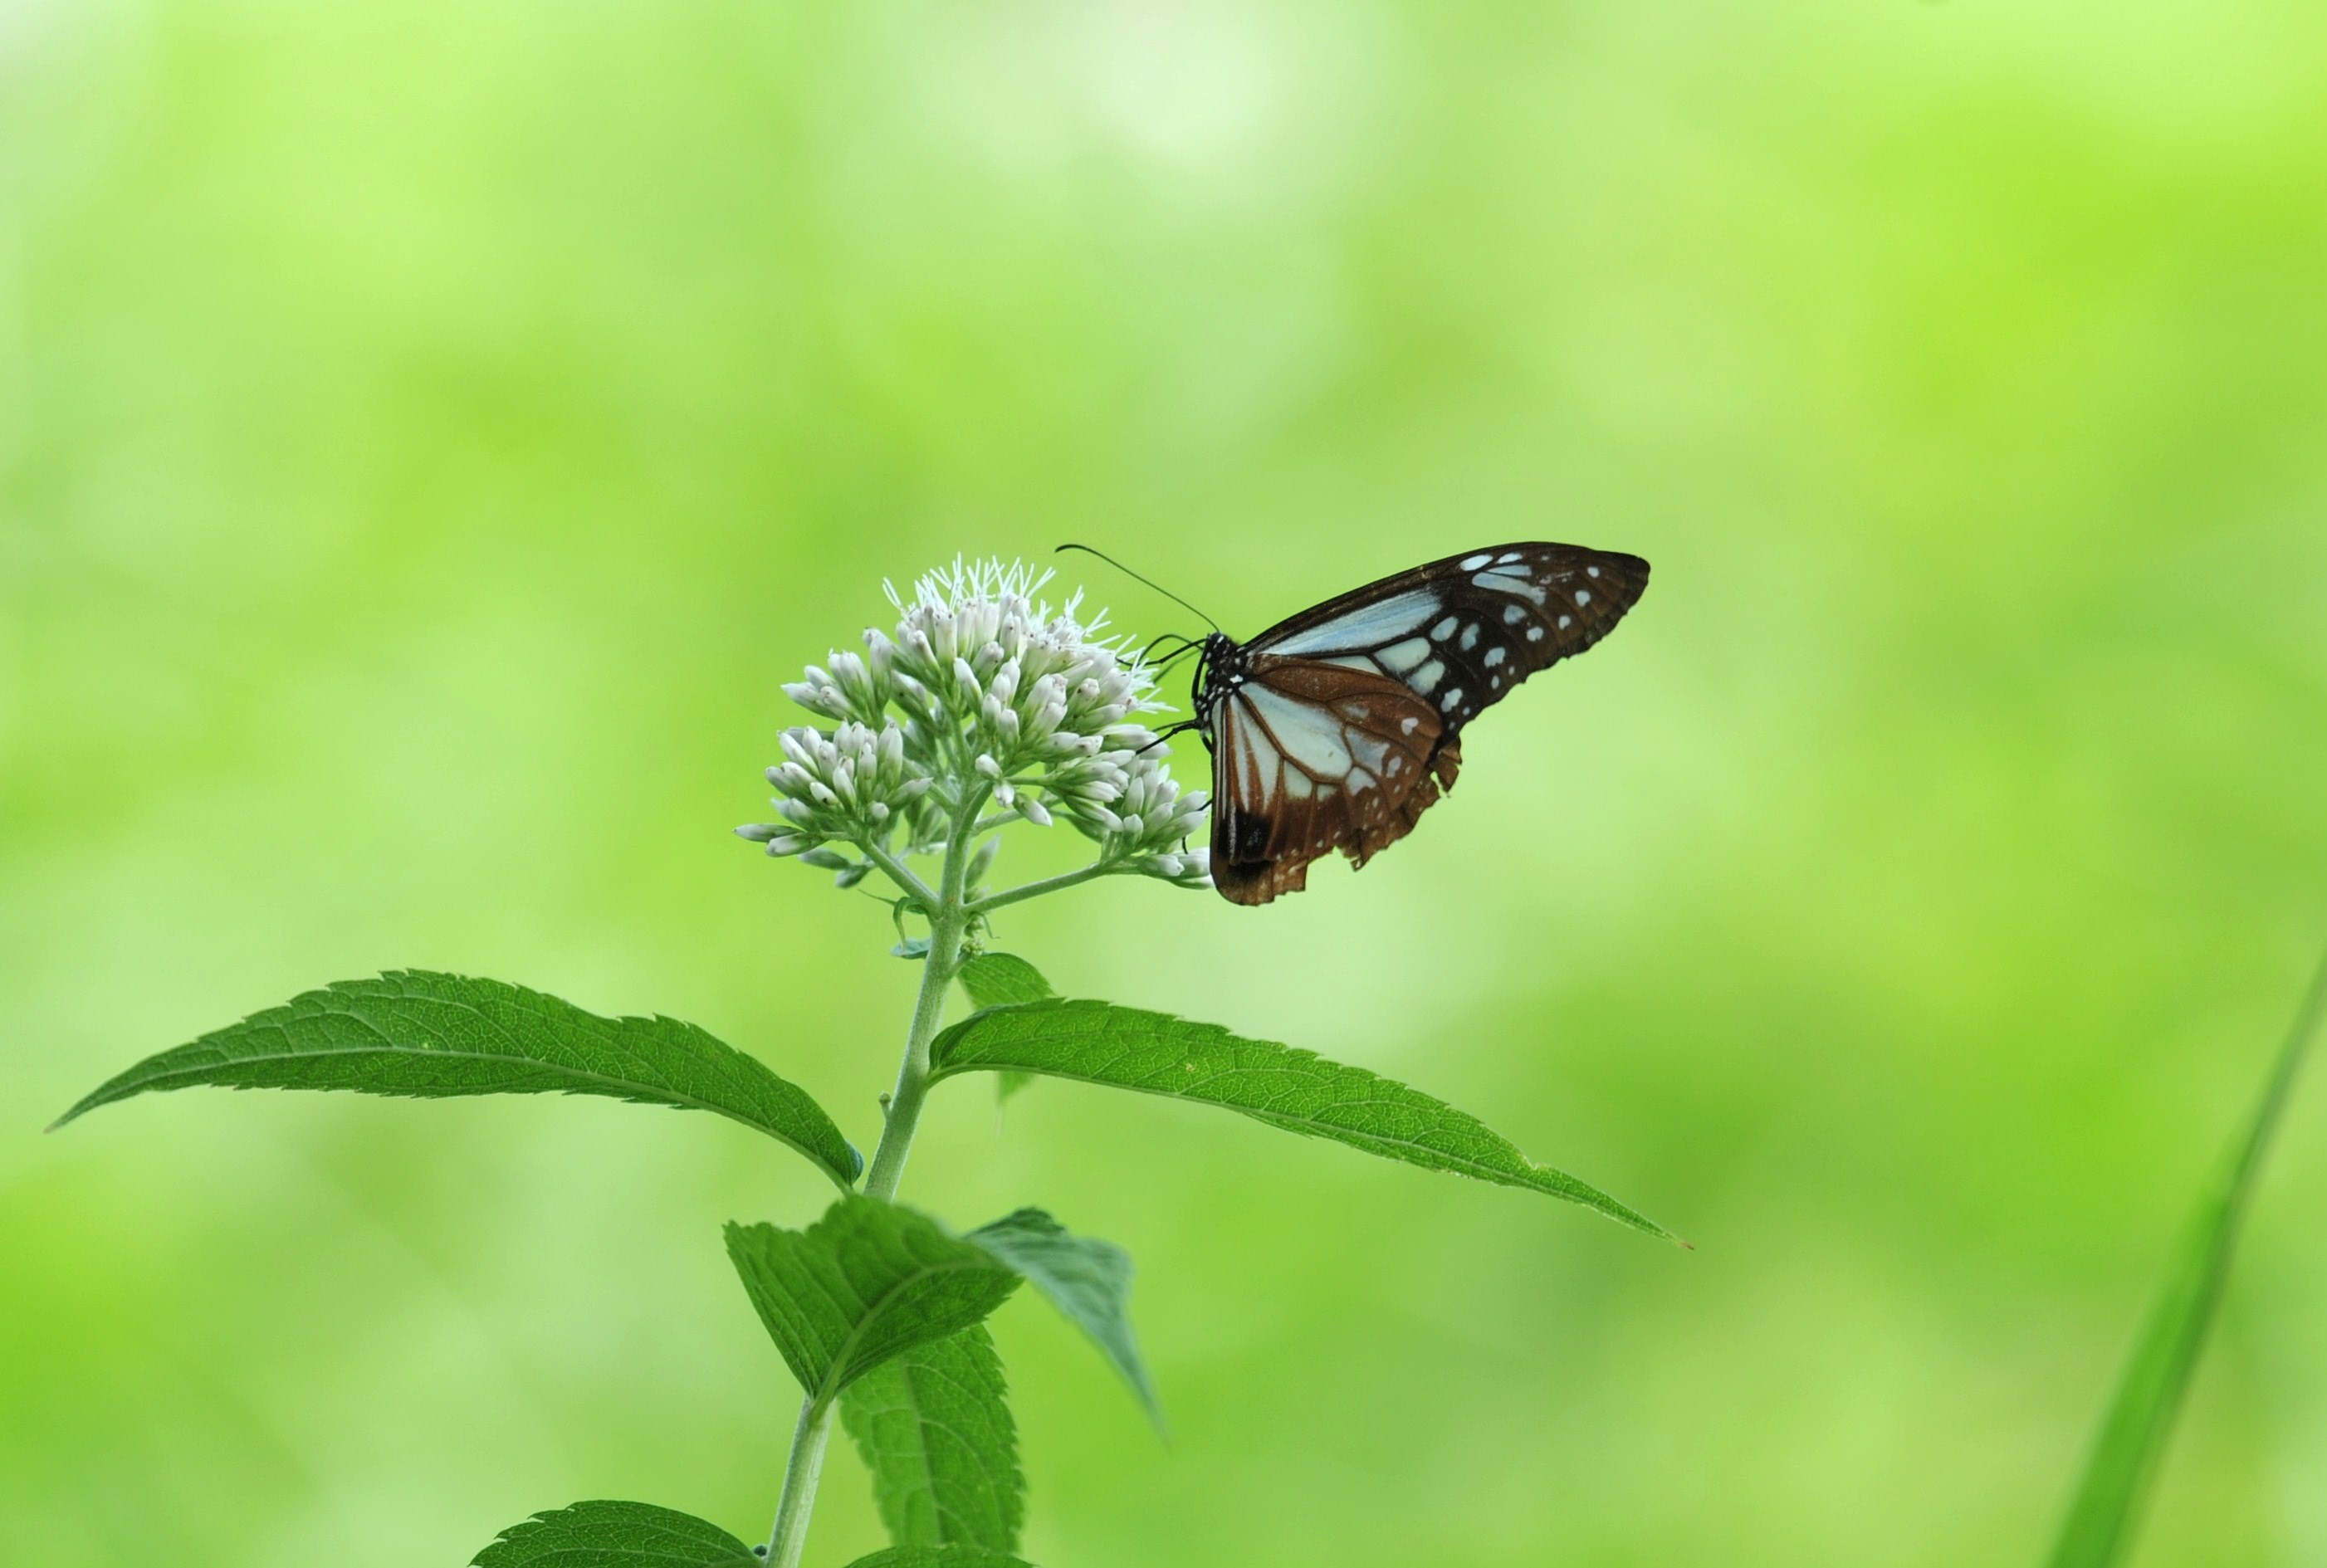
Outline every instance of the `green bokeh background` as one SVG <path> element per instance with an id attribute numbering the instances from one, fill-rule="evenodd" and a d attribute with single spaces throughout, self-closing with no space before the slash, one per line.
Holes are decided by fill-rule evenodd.
<path id="1" fill-rule="evenodd" d="M 127 1061 L 330 978 L 435 966 L 699 1022 L 808 1086 L 868 1147 L 911 993 L 880 909 L 725 836 L 762 807 L 788 675 L 885 612 L 879 587 L 961 551 L 1033 555 L 1071 537 L 1119 550 L 1244 632 L 1369 575 L 1504 537 L 1560 537 L 1649 555 L 1657 585 L 1615 640 L 1475 725 L 1461 791 L 1378 865 L 1257 913 L 1149 883 L 1105 885 L 1007 914 L 1000 935 L 1070 991 L 1175 1009 L 1410 1078 L 1695 1237 L 1687 1255 L 1540 1199 L 1435 1178 L 1196 1110 L 1049 1084 L 997 1112 L 977 1084 L 939 1096 L 905 1194 L 964 1224 L 1036 1200 L 1137 1255 L 1139 1322 L 1175 1430 L 1161 1446 L 1085 1344 L 1031 1301 L 1001 1318 L 1033 1484 L 1028 1554 L 1050 1565 L 2007 1564 L 2040 1552 L 2177 1226 L 2248 1102 L 2327 920 L 2327 10 L 2274 0 L 1652 6 L 1603 0 L 675 0 L 671 3 L 11 0 L 0 5 L 0 1560 L 44 1568 L 454 1565 L 520 1516 L 589 1496 L 636 1497 L 763 1531 L 797 1396 L 726 1271 L 720 1221 L 808 1218 L 828 1194 L 797 1161 L 723 1122 L 593 1102 L 398 1103 L 207 1092 L 135 1102 L 44 1140 L 42 1123 Z M 2298 1101 L 2143 1548 L 2145 1564 L 2327 1562 L 2327 1095 Z M 832 1466 L 810 1561 L 837 1564 L 878 1539 L 861 1470 Z M 1076 568 L 1137 630 L 1189 627 L 1143 589 Z M 1065 863 L 1057 838 L 1005 854 L 1027 871 Z"/>

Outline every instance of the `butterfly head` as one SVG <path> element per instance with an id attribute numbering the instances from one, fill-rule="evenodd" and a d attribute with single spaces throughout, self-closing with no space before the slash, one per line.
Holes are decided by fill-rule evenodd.
<path id="1" fill-rule="evenodd" d="M 1248 677 L 1246 649 L 1227 633 L 1216 630 L 1206 636 L 1199 646 L 1191 697 L 1195 726 L 1209 747 L 1213 742 L 1214 715 L 1221 700 L 1243 685 Z"/>

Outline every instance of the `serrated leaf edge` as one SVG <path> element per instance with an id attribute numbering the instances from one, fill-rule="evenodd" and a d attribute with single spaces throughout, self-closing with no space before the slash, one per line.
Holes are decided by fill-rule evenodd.
<path id="1" fill-rule="evenodd" d="M 1056 997 L 1038 1002 L 1001 1004 L 979 1010 L 944 1030 L 931 1044 L 932 1082 L 969 1071 L 1015 1071 L 1192 1104 L 1207 1105 L 1304 1135 L 1348 1144 L 1340 1129 L 1329 1129 L 1313 1120 L 1245 1106 L 1202 1100 L 1155 1088 L 1047 1067 L 978 1062 L 956 1067 L 947 1060 L 949 1047 L 990 1015 L 1070 1007 L 1097 1007 L 1212 1031 L 1231 1040 L 1273 1047 L 1301 1059 L 1350 1069 L 1402 1087 L 1413 1087 L 1351 1064 L 1342 1064 L 1310 1050 L 1238 1035 L 1228 1028 L 1154 1010 L 1126 1007 L 1093 999 Z M 1465 1117 L 1504 1143 L 1525 1166 L 1547 1179 L 1544 1186 L 1512 1181 L 1509 1174 L 1409 1141 L 1369 1131 L 1361 1135 L 1383 1144 L 1414 1149 L 1428 1161 L 1402 1162 L 1493 1184 L 1558 1197 L 1688 1251 L 1694 1245 L 1596 1187 L 1556 1167 L 1536 1161 L 1476 1117 L 1423 1090 L 1414 1091 Z"/>
<path id="2" fill-rule="evenodd" d="M 844 1134 L 841 1139 L 855 1167 L 845 1181 L 822 1153 L 765 1125 L 713 1103 L 657 1086 L 545 1062 L 540 1058 L 482 1051 L 433 1050 L 422 1054 L 383 1044 L 378 1054 L 545 1067 L 577 1080 L 651 1095 L 644 1101 L 623 1095 L 603 1097 L 668 1109 L 696 1109 L 724 1117 L 795 1150 L 845 1192 L 852 1191 L 866 1163 L 863 1153 Z M 44 1133 L 53 1133 L 93 1110 L 152 1092 L 170 1092 L 192 1080 L 197 1087 L 214 1067 L 191 1066 L 131 1081 L 142 1066 L 182 1046 L 155 1052 L 107 1079 L 45 1126 Z M 665 1014 L 597 1014 L 559 997 L 508 982 L 491 981 L 559 1003 L 595 1021 L 618 1026 L 632 1023 L 668 1025 L 698 1033 L 781 1078 L 755 1058 L 691 1022 Z M 339 981 L 298 994 L 287 1002 L 263 1008 L 184 1043 L 191 1044 L 244 1028 L 267 1013 L 313 997 L 329 996 L 348 985 L 371 983 Z M 360 1058 L 364 1051 L 335 1050 L 287 1050 L 269 1055 L 266 1060 L 285 1062 Z M 470 980 L 475 978 L 427 970 L 385 970 L 376 978 L 396 982 L 414 978 Z M 463 1010 L 499 1032 L 499 1028 L 471 1003 L 430 995 L 431 1004 Z M 246 1093 L 276 1086 L 220 1084 L 212 1086 Z M 340 1014 L 377 1033 L 377 1026 L 351 1012 Z M 333 1087 L 318 1092 L 362 1092 Z M 574 1094 L 578 1090 L 560 1088 L 546 1092 Z"/>

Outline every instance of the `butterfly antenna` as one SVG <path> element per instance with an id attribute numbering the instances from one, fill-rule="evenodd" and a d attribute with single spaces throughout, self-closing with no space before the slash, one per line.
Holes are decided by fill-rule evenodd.
<path id="1" fill-rule="evenodd" d="M 1056 553 L 1077 551 L 1090 554 L 1106 562 L 1120 572 L 1196 613 L 1217 631 L 1222 630 L 1212 618 L 1180 596 L 1169 591 L 1094 547 L 1074 543 L 1059 546 Z"/>
<path id="2" fill-rule="evenodd" d="M 1158 636 L 1139 650 L 1139 658 L 1151 667 L 1160 671 L 1166 669 L 1187 655 L 1201 650 L 1201 640 L 1185 637 L 1180 634 L 1168 632 Z M 1167 645 L 1173 645 L 1170 652 L 1158 655 L 1158 649 Z"/>
<path id="3" fill-rule="evenodd" d="M 1154 739 L 1138 750 L 1139 753 L 1167 743 L 1173 737 L 1188 730 L 1200 727 L 1199 721 L 1192 719 L 1173 723 L 1156 733 Z"/>

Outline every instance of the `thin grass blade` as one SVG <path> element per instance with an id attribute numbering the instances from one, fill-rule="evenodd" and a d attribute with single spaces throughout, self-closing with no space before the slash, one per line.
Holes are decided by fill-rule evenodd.
<path id="1" fill-rule="evenodd" d="M 2135 1351 L 2123 1373 L 2048 1563 L 2051 1568 L 2113 1568 L 2126 1557 L 2141 1506 L 2153 1481 L 2227 1282 L 2238 1234 L 2272 1134 L 2280 1120 L 2307 1049 L 2327 1015 L 2327 963 L 2323 961 L 2287 1038 L 2280 1049 L 2255 1109 L 2214 1183 L 2202 1199 Z"/>

